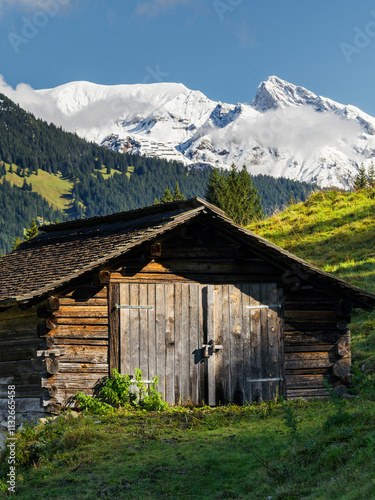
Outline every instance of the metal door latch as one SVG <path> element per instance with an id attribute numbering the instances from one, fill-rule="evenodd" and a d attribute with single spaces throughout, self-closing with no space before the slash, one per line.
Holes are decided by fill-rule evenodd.
<path id="1" fill-rule="evenodd" d="M 202 349 L 204 349 L 204 357 L 207 358 L 211 355 L 215 353 L 216 351 L 224 349 L 222 345 L 215 344 L 215 343 L 212 339 L 208 344 L 204 344 L 202 345 Z"/>

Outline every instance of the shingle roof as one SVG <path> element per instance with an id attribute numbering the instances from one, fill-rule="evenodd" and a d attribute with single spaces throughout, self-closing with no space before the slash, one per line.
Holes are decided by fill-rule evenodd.
<path id="1" fill-rule="evenodd" d="M 348 297 L 361 307 L 369 309 L 375 305 L 375 295 L 335 278 L 250 231 L 237 225 L 220 210 L 199 198 L 194 198 L 189 200 L 168 203 L 111 215 L 65 222 L 41 227 L 41 233 L 36 237 L 20 245 L 14 252 L 0 258 L 0 305 L 8 305 L 43 297 L 96 269 L 106 266 L 135 247 L 179 226 L 201 214 L 209 217 L 211 222 L 241 241 L 281 268 L 300 267 L 318 286 L 327 287 L 338 294 Z"/>

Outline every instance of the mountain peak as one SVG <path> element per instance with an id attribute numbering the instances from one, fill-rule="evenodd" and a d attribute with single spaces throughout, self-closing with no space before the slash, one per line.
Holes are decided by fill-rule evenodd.
<path id="1" fill-rule="evenodd" d="M 273 109 L 283 108 L 291 106 L 311 104 L 317 99 L 317 96 L 303 87 L 294 85 L 275 76 L 270 76 L 258 86 L 256 95 L 252 103 L 252 107 L 258 111 L 263 112 Z"/>

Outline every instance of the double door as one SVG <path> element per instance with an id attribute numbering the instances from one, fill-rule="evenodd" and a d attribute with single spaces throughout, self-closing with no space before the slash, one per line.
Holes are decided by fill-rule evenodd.
<path id="1" fill-rule="evenodd" d="M 205 403 L 213 406 L 230 402 L 241 404 L 248 402 L 271 399 L 284 394 L 283 355 L 283 339 L 281 313 L 281 293 L 274 284 L 205 285 L 201 284 L 167 283 L 151 284 L 121 283 L 111 285 L 110 356 L 110 368 L 117 368 L 122 374 L 132 374 L 137 367 L 141 369 L 144 381 L 151 380 L 156 374 L 159 378 L 158 389 L 168 403 L 178 404 L 190 401 L 196 405 Z"/>

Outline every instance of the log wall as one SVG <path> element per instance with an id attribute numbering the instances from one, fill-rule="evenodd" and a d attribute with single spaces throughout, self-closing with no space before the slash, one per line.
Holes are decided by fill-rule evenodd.
<path id="1" fill-rule="evenodd" d="M 347 325 L 350 321 L 350 305 L 342 301 L 331 298 L 318 290 L 312 288 L 308 290 L 301 289 L 288 293 L 285 305 L 285 319 L 284 323 L 285 335 L 285 363 L 287 392 L 288 398 L 309 397 L 323 397 L 328 395 L 323 381 L 328 382 L 341 395 L 345 393 L 350 381 L 349 371 L 351 362 L 350 335 Z"/>
<path id="2" fill-rule="evenodd" d="M 39 334 L 39 325 L 42 320 L 37 316 L 37 307 L 24 311 L 17 307 L 0 310 L 0 429 L 5 429 L 8 416 L 8 385 L 16 386 L 15 392 L 16 412 L 23 415 L 25 419 L 34 420 L 43 416 L 44 412 L 40 399 L 41 393 L 41 376 L 44 368 L 37 355 L 38 351 L 44 347 L 44 341 Z M 17 417 L 17 425 L 21 422 Z"/>
<path id="3" fill-rule="evenodd" d="M 45 337 L 48 349 L 44 355 L 46 362 L 46 371 L 42 379 L 42 390 L 43 405 L 51 411 L 57 411 L 62 407 L 71 403 L 72 396 L 78 391 L 83 391 L 87 394 L 92 395 L 98 382 L 108 375 L 108 313 L 107 286 L 101 286 L 83 285 L 65 294 L 61 294 L 57 298 L 56 310 L 46 318 L 46 326 Z"/>

